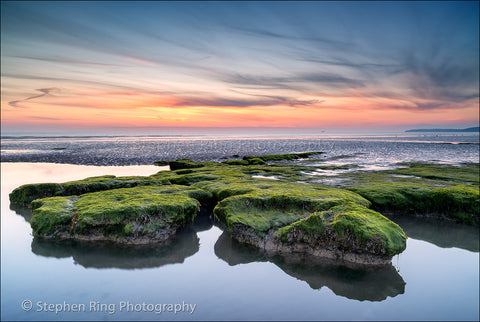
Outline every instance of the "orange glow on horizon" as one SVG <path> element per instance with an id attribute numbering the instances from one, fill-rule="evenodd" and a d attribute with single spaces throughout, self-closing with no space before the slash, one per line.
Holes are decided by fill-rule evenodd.
<path id="1" fill-rule="evenodd" d="M 269 106 L 207 106 L 195 103 L 195 98 L 189 106 L 188 102 L 172 95 L 152 92 L 109 91 L 84 88 L 69 91 L 64 89 L 51 88 L 50 90 L 37 91 L 37 95 L 30 93 L 27 98 L 14 100 L 10 97 L 2 97 L 2 125 L 16 124 L 111 127 L 119 126 L 132 127 L 148 127 L 152 126 L 179 127 L 367 127 L 378 125 L 383 126 L 405 124 L 440 123 L 463 121 L 468 122 L 478 122 L 478 100 L 474 99 L 460 106 L 454 106 L 432 110 L 418 108 L 423 104 L 435 104 L 436 101 L 399 99 L 384 97 L 352 96 L 322 96 L 322 99 L 306 93 L 302 100 L 313 104 L 294 106 L 279 103 Z M 459 118 L 460 109 L 462 113 Z"/>

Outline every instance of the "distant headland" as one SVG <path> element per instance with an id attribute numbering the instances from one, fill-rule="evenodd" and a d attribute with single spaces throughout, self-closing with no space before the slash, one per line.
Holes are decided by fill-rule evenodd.
<path id="1" fill-rule="evenodd" d="M 407 130 L 404 132 L 478 132 L 480 131 L 480 127 L 469 127 L 471 128 L 459 129 L 415 129 Z"/>

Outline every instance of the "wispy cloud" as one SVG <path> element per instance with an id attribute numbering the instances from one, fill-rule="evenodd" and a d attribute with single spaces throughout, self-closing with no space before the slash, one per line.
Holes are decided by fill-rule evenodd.
<path id="1" fill-rule="evenodd" d="M 115 64 L 109 63 L 105 63 L 90 61 L 82 60 L 78 60 L 70 58 L 58 56 L 46 57 L 23 56 L 11 56 L 9 57 L 24 59 L 40 61 L 44 62 L 59 63 L 78 65 L 94 66 L 105 67 L 125 67 L 125 65 Z M 4 57 L 8 57 L 10 56 L 6 56 Z"/>
<path id="2" fill-rule="evenodd" d="M 307 73 L 296 75 L 279 77 L 281 76 L 265 76 L 242 74 L 234 73 L 236 74 L 230 74 L 222 75 L 222 81 L 233 84 L 258 86 L 259 88 L 265 87 L 281 89 L 290 89 L 301 90 L 305 88 L 305 84 L 314 85 L 321 85 L 327 87 L 343 87 L 347 86 L 352 87 L 363 87 L 364 85 L 363 81 L 342 76 L 337 74 L 327 73 Z"/>
<path id="3" fill-rule="evenodd" d="M 28 101 L 44 97 L 50 95 L 51 95 L 52 92 L 57 92 L 60 90 L 57 88 L 45 88 L 41 89 L 36 89 L 36 91 L 38 91 L 42 93 L 42 94 L 35 95 L 21 100 L 10 101 L 8 104 L 13 107 L 17 108 L 18 107 L 22 107 L 17 104 L 19 104 Z"/>
<path id="4" fill-rule="evenodd" d="M 173 106 L 181 107 L 195 106 L 210 107 L 224 107 L 245 108 L 262 106 L 267 107 L 272 106 L 285 105 L 293 107 L 304 106 L 309 106 L 320 103 L 320 100 L 301 100 L 284 97 L 272 97 L 266 96 L 262 99 L 240 99 L 216 97 L 210 98 L 204 98 L 200 97 L 194 98 L 182 98 Z"/>
<path id="5" fill-rule="evenodd" d="M 309 42 L 318 43 L 324 45 L 332 46 L 336 48 L 344 50 L 352 47 L 351 43 L 344 41 L 320 37 L 316 34 L 310 34 L 306 36 L 297 34 L 280 33 L 273 31 L 261 28 L 252 28 L 241 26 L 235 26 L 226 24 L 226 27 L 238 32 L 257 37 L 279 39 L 290 41 L 299 42 Z"/>

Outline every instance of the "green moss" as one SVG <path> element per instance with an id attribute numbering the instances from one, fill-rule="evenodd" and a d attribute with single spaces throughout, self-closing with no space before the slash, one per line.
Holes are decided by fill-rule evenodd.
<path id="1" fill-rule="evenodd" d="M 276 231 L 275 234 L 283 243 L 292 243 L 292 233 L 296 236 L 301 236 L 301 242 L 313 243 L 315 246 L 315 240 L 326 240 L 328 243 L 328 237 L 324 235 L 324 231 L 333 230 L 338 234 L 338 239 L 337 243 L 340 245 L 352 243 L 349 239 L 352 233 L 359 245 L 367 251 L 390 256 L 400 253 L 406 248 L 406 235 L 399 226 L 380 214 L 363 206 L 348 202 L 346 203 L 333 207 L 326 211 L 316 212 L 307 217 L 293 223 Z"/>
<path id="2" fill-rule="evenodd" d="M 451 182 L 468 183 L 473 184 L 478 186 L 480 179 L 480 168 L 478 163 L 469 163 L 458 166 L 440 164 L 420 163 L 400 163 L 399 165 L 407 167 L 386 171 L 386 173 L 415 176 L 428 179 L 441 180 Z"/>
<path id="3" fill-rule="evenodd" d="M 331 224 L 334 230 L 341 236 L 345 236 L 347 232 L 353 233 L 360 244 L 365 245 L 370 241 L 376 240 L 381 242 L 385 249 L 386 255 L 392 255 L 400 253 L 406 248 L 406 235 L 399 226 L 377 212 L 357 205 L 348 204 L 335 207 L 329 210 L 334 214 Z"/>
<path id="4" fill-rule="evenodd" d="M 187 195 L 193 193 L 204 193 L 192 188 L 173 186 L 160 187 L 150 186 L 118 189 L 84 194 L 80 196 L 46 198 L 35 201 L 32 219 L 31 221 L 33 230 L 36 235 L 50 236 L 58 232 L 65 231 L 72 233 L 88 235 L 90 232 L 99 230 L 105 235 L 141 234 L 150 233 L 165 227 L 180 227 L 193 220 L 200 203 Z"/>
<path id="5" fill-rule="evenodd" d="M 222 188 L 218 182 L 213 185 L 203 185 L 203 189 L 211 189 L 220 201 L 214 210 L 215 215 L 222 219 L 231 230 L 233 225 L 239 223 L 253 228 L 261 234 L 275 227 L 280 228 L 308 215 L 312 212 L 325 210 L 337 205 L 350 201 L 366 206 L 370 204 L 367 200 L 354 193 L 348 191 L 322 186 L 307 185 L 299 183 L 289 183 L 265 180 L 240 181 L 232 183 L 224 183 Z"/>
<path id="6" fill-rule="evenodd" d="M 31 184 L 23 185 L 15 189 L 9 196 L 11 202 L 26 205 L 30 204 L 33 200 L 41 198 L 56 196 L 62 196 L 79 195 L 84 193 L 109 190 L 121 188 L 140 186 L 157 185 L 169 184 L 169 181 L 158 179 L 151 177 L 134 176 L 126 177 L 116 177 L 112 175 L 108 175 L 106 176 L 91 177 L 85 179 L 61 183 L 51 183 Z"/>
<path id="7" fill-rule="evenodd" d="M 216 180 L 220 178 L 220 176 L 208 173 L 189 173 L 187 174 L 169 178 L 172 184 L 185 185 L 191 185 L 197 182 L 208 181 Z"/>
<path id="8" fill-rule="evenodd" d="M 230 165 L 247 165 L 250 163 L 246 160 L 224 160 L 226 161 L 222 161 L 222 163 Z"/>
<path id="9" fill-rule="evenodd" d="M 35 235 L 50 235 L 55 232 L 68 230 L 72 222 L 72 212 L 73 204 L 77 197 L 52 197 L 50 198 L 38 199 L 32 202 L 33 215 L 30 221 L 31 226 Z"/>
<path id="10" fill-rule="evenodd" d="M 62 195 L 77 195 L 85 193 L 109 190 L 120 188 L 126 188 L 138 186 L 159 185 L 164 183 L 149 177 L 136 176 L 126 177 L 104 176 L 93 177 L 75 181 L 66 182 L 61 184 L 63 190 Z"/>
<path id="11" fill-rule="evenodd" d="M 244 161 L 247 161 L 249 165 L 262 165 L 266 163 L 262 158 L 256 157 L 250 157 Z"/>
<path id="12" fill-rule="evenodd" d="M 471 168 L 467 169 L 460 167 L 433 165 L 424 165 L 420 166 L 416 164 L 412 169 L 408 168 L 371 173 L 364 173 L 352 175 L 350 181 L 344 183 L 346 188 L 359 194 L 372 202 L 373 208 L 379 211 L 391 211 L 404 214 L 436 214 L 449 217 L 465 223 L 479 224 L 480 202 L 479 189 L 478 185 L 459 183 L 463 180 L 474 182 L 474 174 L 476 170 Z M 441 169 L 446 169 L 445 173 L 441 173 Z"/>
<path id="13" fill-rule="evenodd" d="M 200 182 L 193 185 L 194 187 L 210 192 L 217 201 L 222 200 L 230 196 L 239 195 L 252 191 L 254 188 L 249 185 L 252 181 L 235 179 L 231 178 L 233 179 L 229 181 L 217 180 L 219 181 Z"/>
<path id="14" fill-rule="evenodd" d="M 133 234 L 133 224 L 131 223 L 129 223 L 124 226 L 124 234 L 127 236 L 129 236 Z"/>
<path id="15" fill-rule="evenodd" d="M 43 198 L 57 195 L 61 195 L 63 193 L 63 189 L 61 185 L 56 183 L 42 183 L 38 184 L 29 184 L 23 185 L 15 189 L 10 193 L 9 197 L 11 202 L 23 205 L 28 205 L 34 200 L 39 198 Z"/>
<path id="16" fill-rule="evenodd" d="M 307 239 L 313 236 L 321 236 L 325 230 L 326 226 L 326 223 L 323 217 L 320 213 L 315 212 L 307 217 L 299 220 L 287 226 L 280 229 L 276 232 L 283 244 L 284 243 L 288 243 L 289 239 L 289 234 L 296 230 L 302 231 L 307 237 Z"/>
<path id="17" fill-rule="evenodd" d="M 217 164 L 214 162 L 195 162 L 190 159 L 183 158 L 185 159 L 178 159 L 174 161 L 169 162 L 170 169 L 173 170 L 184 169 L 199 168 L 207 166 L 211 166 Z"/>
<path id="18" fill-rule="evenodd" d="M 157 160 L 159 161 L 155 161 L 153 164 L 157 166 L 168 166 L 169 164 L 169 162 L 167 161 L 161 160 Z"/>

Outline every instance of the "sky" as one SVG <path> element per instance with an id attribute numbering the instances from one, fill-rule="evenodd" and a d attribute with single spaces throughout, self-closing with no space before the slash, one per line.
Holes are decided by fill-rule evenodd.
<path id="1" fill-rule="evenodd" d="M 326 130 L 359 129 L 461 128 L 479 125 L 479 1 L 402 2 L 318 1 L 245 2 L 222 1 L 205 2 L 147 1 L 56 1 L 52 2 L 1 1 L 1 131 L 54 130 L 144 127 L 251 127 L 310 128 Z"/>

